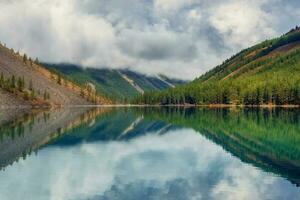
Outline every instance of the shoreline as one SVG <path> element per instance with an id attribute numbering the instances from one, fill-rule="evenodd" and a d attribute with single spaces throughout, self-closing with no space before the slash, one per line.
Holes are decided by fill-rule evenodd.
<path id="1" fill-rule="evenodd" d="M 236 105 L 216 104 L 201 105 L 185 104 L 164 105 L 152 104 L 154 105 L 148 104 L 114 104 L 96 105 L 90 104 L 92 105 L 60 105 L 50 106 L 30 105 L 18 105 L 14 106 L 0 105 L 0 110 L 13 109 L 26 109 L 30 110 L 39 109 L 46 109 L 67 108 L 73 108 L 86 107 L 90 108 L 105 107 L 116 107 L 114 108 L 123 107 L 195 107 L 216 108 L 300 108 L 300 105 Z"/>
<path id="2" fill-rule="evenodd" d="M 220 104 L 211 104 L 203 105 L 185 104 L 174 104 L 166 105 L 152 104 L 154 105 L 148 104 L 114 104 L 110 105 L 90 105 L 90 107 L 197 107 L 216 108 L 300 108 L 300 105 L 275 105 L 271 104 L 255 105 L 246 105 Z M 79 107 L 81 107 L 80 104 Z"/>

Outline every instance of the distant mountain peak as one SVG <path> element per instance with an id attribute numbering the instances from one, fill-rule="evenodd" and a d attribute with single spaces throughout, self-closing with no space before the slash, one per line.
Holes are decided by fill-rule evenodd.
<path id="1" fill-rule="evenodd" d="M 164 75 L 154 75 L 152 76 L 133 71 L 128 68 L 124 69 L 96 68 L 85 68 L 78 66 L 70 64 L 43 64 L 50 69 L 58 71 L 66 76 L 73 81 L 81 85 L 87 82 L 93 83 L 96 87 L 97 91 L 102 94 L 105 94 L 108 98 L 113 99 L 116 101 L 123 101 L 144 93 L 150 91 L 158 91 L 170 88 L 180 84 L 187 83 L 184 81 L 170 78 Z"/>

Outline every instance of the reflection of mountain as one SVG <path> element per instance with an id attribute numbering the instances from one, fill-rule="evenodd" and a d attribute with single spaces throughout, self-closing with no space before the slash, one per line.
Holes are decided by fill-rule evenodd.
<path id="1" fill-rule="evenodd" d="M 194 129 L 235 156 L 240 158 L 243 162 L 247 162 L 268 171 L 287 177 L 292 183 L 300 184 L 300 140 L 299 111 L 295 110 L 257 110 L 231 111 L 228 109 L 199 109 L 191 108 L 185 109 L 167 108 L 163 109 L 143 108 L 137 108 L 135 109 L 120 109 L 98 117 L 94 126 L 89 127 L 84 125 L 61 138 L 50 145 L 72 145 L 84 142 L 88 142 L 114 140 L 127 140 L 149 132 L 162 134 L 171 129 L 175 129 L 178 125 Z"/>
<path id="2" fill-rule="evenodd" d="M 209 139 L 213 141 L 235 156 L 239 157 L 243 162 L 247 162 L 268 171 L 278 174 L 287 178 L 292 182 L 298 185 L 300 184 L 300 137 L 299 110 L 255 110 L 233 111 L 226 109 L 217 109 L 213 110 L 205 109 L 196 109 L 192 108 L 186 109 L 171 109 L 167 109 L 156 111 L 152 109 L 147 109 L 142 112 L 147 118 L 163 120 L 167 122 L 182 126 L 193 128 Z"/>
<path id="3" fill-rule="evenodd" d="M 148 133 L 162 134 L 176 127 L 161 121 L 155 121 L 145 120 L 142 114 L 133 112 L 129 109 L 116 109 L 111 112 L 104 115 L 100 115 L 96 118 L 94 126 L 89 126 L 85 124 L 69 132 L 62 138 L 49 145 L 73 145 L 84 142 L 106 141 L 111 140 L 127 140 Z"/>
<path id="4" fill-rule="evenodd" d="M 93 111 L 90 111 L 86 108 L 78 108 L 74 109 L 68 109 L 49 111 L 36 114 L 28 114 L 20 118 L 7 123 L 0 126 L 0 168 L 3 168 L 8 165 L 16 161 L 22 156 L 24 160 L 29 153 L 29 156 L 32 152 L 36 151 L 42 146 L 46 144 L 52 140 L 58 137 L 63 133 L 85 122 L 89 123 L 89 121 L 99 113 L 106 111 L 102 109 L 98 109 L 97 112 Z"/>
<path id="5" fill-rule="evenodd" d="M 126 108 L 110 109 L 103 109 L 99 108 L 86 112 L 86 109 L 82 109 L 46 112 L 41 114 L 24 116 L 24 119 L 15 121 L 5 126 L 0 126 L 1 135 L 0 150 L 0 167 L 3 167 L 13 162 L 22 156 L 24 157 L 42 146 L 47 147 L 68 147 L 80 144 L 112 141 L 121 140 L 126 141 L 147 134 L 162 134 L 179 127 L 186 127 L 194 129 L 244 162 L 249 163 L 266 171 L 274 173 L 285 177 L 292 182 L 299 185 L 300 181 L 300 137 L 299 110 L 284 110 L 280 109 L 272 110 L 240 110 L 218 109 L 174 108 L 138 108 L 130 109 Z"/>
<path id="6" fill-rule="evenodd" d="M 121 109 L 119 110 L 107 108 L 87 109 L 89 108 L 77 108 L 75 109 L 66 109 L 50 111 L 34 114 L 28 114 L 18 119 L 15 119 L 11 122 L 0 125 L 0 168 L 3 168 L 12 163 L 19 160 L 21 157 L 24 159 L 33 152 L 37 152 L 42 146 L 49 145 L 61 145 L 65 146 L 70 145 L 75 145 L 84 142 L 88 142 L 114 140 L 126 140 L 149 132 L 153 132 L 157 134 L 161 134 L 175 127 L 162 122 L 150 121 L 145 120 L 142 115 L 139 115 L 126 109 Z"/>

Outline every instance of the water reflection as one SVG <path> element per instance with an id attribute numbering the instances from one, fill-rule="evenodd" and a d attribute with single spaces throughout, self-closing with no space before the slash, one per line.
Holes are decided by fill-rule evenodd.
<path id="1" fill-rule="evenodd" d="M 241 159 L 242 161 L 250 163 L 265 170 L 287 177 L 289 180 L 299 186 L 300 182 L 300 124 L 299 122 L 300 110 L 296 109 L 245 109 L 241 110 L 219 109 L 177 109 L 168 108 L 162 109 L 158 112 L 152 109 L 143 110 L 149 118 L 162 120 L 170 122 L 170 123 L 192 128 L 198 131 L 204 136 L 222 147 L 227 151 Z"/>
<path id="2" fill-rule="evenodd" d="M 34 139 L 43 132 L 47 139 L 41 140 L 28 144 L 39 147 L 39 152 L 13 164 L 0 173 L 0 199 L 300 199 L 300 191 L 295 184 L 299 182 L 299 127 L 297 110 L 242 110 L 173 109 L 126 109 L 96 110 L 68 111 L 64 116 L 61 111 L 49 113 L 46 121 L 42 122 L 39 118 L 44 118 L 44 114 L 39 117 L 35 116 L 34 122 L 31 130 L 25 126 L 21 142 L 33 134 Z M 5 146 L 2 139 L 3 152 L 9 144 Z M 67 116 L 73 116 L 62 122 Z M 1 153 L 0 161 L 3 155 L 11 156 Z M 14 146 L 20 143 L 14 142 Z M 19 140 L 15 138 L 10 141 Z"/>
<path id="3" fill-rule="evenodd" d="M 0 169 L 4 169 L 8 165 L 12 164 L 21 158 L 24 159 L 33 152 L 37 153 L 40 148 L 70 130 L 83 124 L 89 123 L 89 121 L 94 119 L 94 117 L 102 113 L 107 112 L 107 109 L 93 109 L 81 108 L 73 109 L 60 109 L 49 111 L 38 111 L 31 113 L 27 113 L 18 118 L 13 118 L 11 121 L 0 124 Z"/>

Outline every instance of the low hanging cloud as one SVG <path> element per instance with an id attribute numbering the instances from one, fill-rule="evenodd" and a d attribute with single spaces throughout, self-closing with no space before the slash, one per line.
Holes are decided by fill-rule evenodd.
<path id="1" fill-rule="evenodd" d="M 163 30 L 150 31 L 140 32 L 128 30 L 123 32 L 120 38 L 119 42 L 119 46 L 122 52 L 127 55 L 134 58 L 138 59 L 151 60 L 170 60 L 177 59 L 182 60 L 187 62 L 197 56 L 197 45 L 194 44 L 192 40 L 189 40 L 188 35 L 182 35 L 178 36 L 177 34 Z M 177 45 L 181 43 L 181 41 L 186 41 L 186 43 L 180 45 L 180 49 Z M 136 41 L 130 45 L 127 41 Z"/>
<path id="2" fill-rule="evenodd" d="M 106 68 L 128 68 L 148 74 L 157 74 L 161 73 L 178 78 L 191 79 L 210 69 L 238 51 L 263 40 L 280 35 L 296 25 L 300 18 L 300 2 L 296 0 L 254 0 L 250 1 L 242 0 L 151 0 L 147 1 L 131 0 L 124 1 L 118 0 L 38 0 L 34 1 L 26 0 L 1 0 L 0 5 L 0 41 L 17 50 L 24 52 L 45 62 L 58 63 L 63 62 L 79 64 L 85 67 Z"/>

